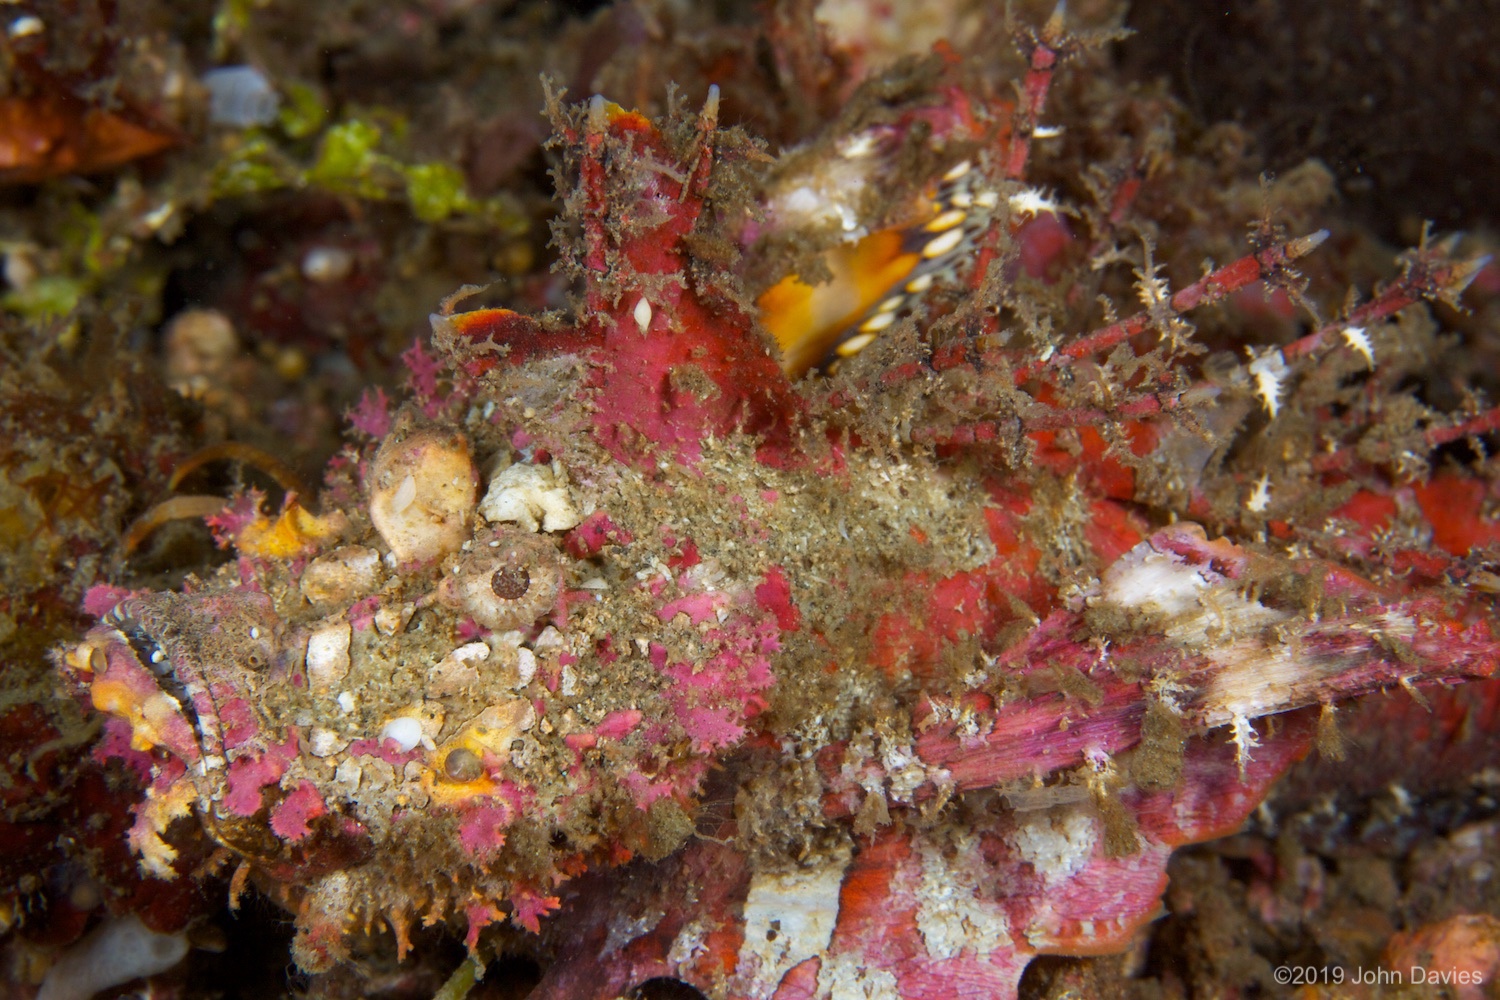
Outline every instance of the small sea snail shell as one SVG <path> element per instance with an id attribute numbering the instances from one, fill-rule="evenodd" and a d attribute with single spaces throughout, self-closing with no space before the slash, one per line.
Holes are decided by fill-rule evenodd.
<path id="1" fill-rule="evenodd" d="M 451 750 L 445 755 L 442 767 L 444 776 L 450 781 L 462 783 L 474 781 L 483 776 L 485 772 L 483 761 L 477 753 L 465 747 L 458 747 Z"/>
<path id="2" fill-rule="evenodd" d="M 483 538 L 476 539 L 473 551 L 462 559 L 454 572 L 443 580 L 438 592 L 440 602 L 465 612 L 481 625 L 496 631 L 524 628 L 550 612 L 556 603 L 563 581 L 563 570 L 555 545 L 548 538 L 515 532 L 507 532 L 494 536 L 495 545 Z"/>

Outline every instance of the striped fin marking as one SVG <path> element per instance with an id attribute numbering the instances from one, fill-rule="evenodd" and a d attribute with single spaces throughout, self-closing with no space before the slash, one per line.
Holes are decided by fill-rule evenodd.
<path id="1" fill-rule="evenodd" d="M 974 191 L 976 174 L 966 160 L 948 171 L 930 202 L 930 214 L 921 222 L 873 233 L 851 246 L 835 248 L 824 256 L 833 280 L 811 287 L 792 274 L 764 293 L 759 300 L 762 321 L 781 347 L 783 368 L 794 379 L 813 369 L 829 372 L 843 359 L 859 354 L 908 311 L 915 299 L 951 273 L 957 263 L 966 257 L 978 235 L 987 227 L 998 198 L 994 191 Z"/>

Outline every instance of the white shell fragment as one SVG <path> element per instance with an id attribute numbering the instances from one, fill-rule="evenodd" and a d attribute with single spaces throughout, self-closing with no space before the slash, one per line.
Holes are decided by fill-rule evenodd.
<path id="1" fill-rule="evenodd" d="M 552 532 L 570 530 L 582 520 L 568 488 L 566 474 L 559 463 L 555 462 L 550 467 L 524 463 L 516 463 L 496 473 L 491 479 L 485 496 L 479 506 L 479 512 L 490 522 L 513 522 L 530 531 L 542 530 Z"/>
<path id="2" fill-rule="evenodd" d="M 413 749 L 423 741 L 423 728 L 420 720 L 410 716 L 402 716 L 389 720 L 381 730 L 380 739 L 382 743 L 389 741 L 394 742 L 399 752 L 405 753 Z"/>
<path id="3" fill-rule="evenodd" d="M 306 655 L 306 664 L 309 687 L 316 692 L 325 692 L 333 689 L 347 674 L 351 664 L 349 652 L 352 633 L 351 626 L 346 622 L 341 622 L 316 630 L 309 638 Z"/>
<path id="4" fill-rule="evenodd" d="M 489 706 L 467 723 L 462 730 L 473 741 L 498 753 L 507 751 L 511 742 L 533 727 L 537 718 L 535 710 L 530 701 L 523 698 L 517 698 Z"/>
<path id="5" fill-rule="evenodd" d="M 350 741 L 341 737 L 337 732 L 321 727 L 315 727 L 310 732 L 308 738 L 308 746 L 310 751 L 315 757 L 324 758 L 331 756 L 343 750 L 348 746 Z"/>
<path id="6" fill-rule="evenodd" d="M 517 652 L 518 680 L 516 687 L 523 687 L 531 682 L 535 676 L 538 665 L 535 652 L 522 646 Z"/>
<path id="7" fill-rule="evenodd" d="M 338 548 L 313 560 L 304 571 L 299 584 L 303 596 L 314 604 L 344 604 L 370 593 L 379 588 L 382 578 L 379 555 L 375 549 L 363 546 L 352 545 Z"/>
<path id="8" fill-rule="evenodd" d="M 457 694 L 468 688 L 477 687 L 481 680 L 477 665 L 487 660 L 492 652 L 486 642 L 471 642 L 455 649 L 428 669 L 426 691 L 429 697 L 439 698 Z"/>
<path id="9" fill-rule="evenodd" d="M 375 456 L 371 474 L 370 515 L 374 525 L 399 562 L 430 561 L 457 550 L 468 539 L 478 480 L 467 439 L 460 433 L 443 433 L 433 429 L 418 429 L 403 435 L 398 433 L 388 437 Z"/>
<path id="10" fill-rule="evenodd" d="M 383 605 L 374 612 L 373 621 L 376 629 L 381 635 L 392 636 L 403 631 L 415 612 L 415 607 L 412 603 L 408 602 L 397 606 Z"/>

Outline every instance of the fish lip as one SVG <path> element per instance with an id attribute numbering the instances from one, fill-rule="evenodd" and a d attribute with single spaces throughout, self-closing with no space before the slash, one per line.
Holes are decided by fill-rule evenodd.
<path id="1" fill-rule="evenodd" d="M 199 670 L 186 659 L 173 653 L 171 639 L 151 620 L 162 615 L 160 594 L 126 599 L 115 606 L 106 617 L 109 639 L 128 648 L 137 664 L 152 676 L 159 690 L 176 704 L 178 712 L 190 726 L 202 758 L 222 756 L 222 740 L 218 738 L 219 726 L 211 697 L 206 699 L 208 711 L 200 712 L 203 706 L 195 695 L 199 691 L 207 692 L 207 685 Z"/>

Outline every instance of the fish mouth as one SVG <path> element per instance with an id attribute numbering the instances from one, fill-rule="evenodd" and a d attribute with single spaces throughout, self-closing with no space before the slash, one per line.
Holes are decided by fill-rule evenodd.
<path id="1" fill-rule="evenodd" d="M 159 639 L 151 634 L 143 623 L 132 615 L 122 603 L 116 606 L 107 617 L 113 619 L 116 631 L 129 646 L 142 666 L 154 676 L 163 693 L 172 698 L 191 726 L 201 745 L 203 741 L 203 733 L 199 718 L 186 684 L 176 673 L 170 655 Z"/>
<path id="2" fill-rule="evenodd" d="M 122 652 L 127 650 L 137 665 L 152 678 L 159 693 L 168 700 L 190 728 L 198 749 L 205 755 L 212 753 L 211 739 L 203 723 L 193 696 L 192 676 L 183 677 L 174 661 L 170 644 L 160 630 L 150 627 L 150 609 L 139 609 L 133 606 L 135 602 L 127 601 L 118 604 L 105 615 L 92 643 L 94 649 L 104 651 L 104 664 L 108 663 L 110 646 Z"/>

